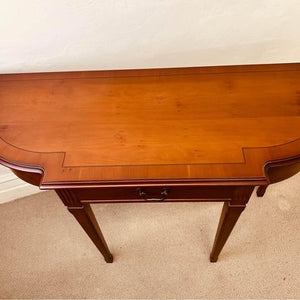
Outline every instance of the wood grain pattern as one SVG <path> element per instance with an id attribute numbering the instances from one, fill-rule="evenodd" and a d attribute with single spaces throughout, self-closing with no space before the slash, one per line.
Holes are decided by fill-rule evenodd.
<path id="1" fill-rule="evenodd" d="M 44 189 L 70 184 L 104 184 L 110 182 L 130 182 L 142 180 L 164 181 L 182 179 L 196 182 L 239 180 L 246 182 L 255 180 L 264 185 L 267 181 L 263 167 L 268 162 L 300 155 L 300 64 L 266 65 L 165 69 L 114 71 L 72 72 L 33 74 L 0 75 L 0 152 L 1 162 L 15 166 L 40 169 L 44 174 L 40 184 Z"/>
<path id="2" fill-rule="evenodd" d="M 141 70 L 49 73 L 33 74 L 0 75 L 0 163 L 12 169 L 14 173 L 22 179 L 43 189 L 55 189 L 58 195 L 103 255 L 106 262 L 112 262 L 113 258 L 108 248 L 89 203 L 204 201 L 223 201 L 224 205 L 210 258 L 212 262 L 216 261 L 241 213 L 245 208 L 255 186 L 260 186 L 257 192 L 261 197 L 269 184 L 288 178 L 300 171 L 300 64 L 265 65 Z"/>

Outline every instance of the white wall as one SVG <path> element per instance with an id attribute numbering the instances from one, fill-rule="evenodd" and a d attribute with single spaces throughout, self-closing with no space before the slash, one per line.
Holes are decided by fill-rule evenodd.
<path id="1" fill-rule="evenodd" d="M 13 174 L 9 169 L 4 167 L 0 165 L 0 204 L 20 198 L 33 194 L 40 192 L 40 190 L 35 186 L 30 185 L 20 179 Z"/>
<path id="2" fill-rule="evenodd" d="M 283 62 L 291 62 L 300 61 L 300 0 L 127 0 L 0 0 L 0 73 L 48 71 L 61 70 L 78 70 L 189 66 Z"/>

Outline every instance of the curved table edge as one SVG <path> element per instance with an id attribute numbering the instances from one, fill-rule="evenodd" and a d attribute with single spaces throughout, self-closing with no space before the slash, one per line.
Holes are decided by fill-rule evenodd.
<path id="1" fill-rule="evenodd" d="M 64 180 L 58 181 L 48 180 L 45 178 L 50 159 L 52 165 L 64 169 L 63 164 L 66 152 L 39 152 L 29 151 L 14 146 L 0 137 L 0 153 L 9 153 L 9 159 L 0 156 L 0 164 L 9 168 L 19 177 L 25 181 L 38 186 L 42 189 L 86 187 L 94 186 L 122 186 L 147 184 L 154 185 L 164 184 L 177 185 L 181 184 L 188 185 L 223 185 L 227 184 L 232 185 L 266 185 L 279 181 L 274 180 L 272 176 L 273 170 L 285 169 L 284 176 L 281 180 L 287 179 L 300 171 L 300 169 L 292 169 L 292 166 L 299 163 L 300 159 L 300 154 L 295 155 L 291 155 L 287 157 L 280 157 L 280 153 L 289 145 L 289 149 L 294 148 L 290 146 L 296 145 L 296 153 L 300 153 L 300 138 L 283 144 L 267 147 L 254 147 L 242 148 L 244 158 L 246 163 L 262 151 L 266 151 L 270 153 L 273 158 L 267 161 L 263 161 L 259 162 L 262 169 L 262 176 L 245 177 L 241 176 L 232 177 L 212 178 L 195 177 L 187 178 L 169 178 L 155 179 L 147 178 L 143 179 L 109 180 Z M 18 161 L 17 157 L 22 157 L 22 162 Z M 293 151 L 286 151 L 292 154 Z"/>

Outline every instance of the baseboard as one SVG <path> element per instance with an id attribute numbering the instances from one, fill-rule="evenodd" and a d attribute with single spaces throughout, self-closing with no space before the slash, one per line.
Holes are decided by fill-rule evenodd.
<path id="1" fill-rule="evenodd" d="M 8 169 L 1 166 L 0 169 L 0 204 L 3 203 L 34 194 L 41 192 L 41 191 L 38 187 L 34 186 L 31 185 L 23 181 L 17 177 Z"/>

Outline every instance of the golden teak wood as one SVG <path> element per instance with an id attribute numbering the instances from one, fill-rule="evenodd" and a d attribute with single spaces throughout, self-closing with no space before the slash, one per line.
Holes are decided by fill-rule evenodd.
<path id="1" fill-rule="evenodd" d="M 234 225 L 247 203 L 255 186 L 259 186 L 258 195 L 262 197 L 268 184 L 288 178 L 300 170 L 300 64 L 285 64 L 137 70 L 68 72 L 29 74 L 0 74 L 0 163 L 10 168 L 22 179 L 43 189 L 55 189 L 59 196 L 99 249 L 107 262 L 112 262 L 112 258 L 89 204 L 111 202 L 224 201 L 224 206 L 210 260 L 215 262 Z"/>

